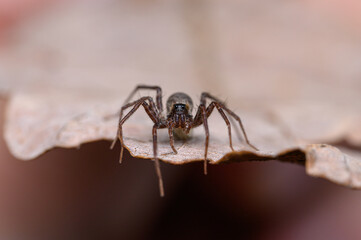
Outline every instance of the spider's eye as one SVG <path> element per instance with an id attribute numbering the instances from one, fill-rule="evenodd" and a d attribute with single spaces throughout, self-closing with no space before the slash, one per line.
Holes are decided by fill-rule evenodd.
<path id="1" fill-rule="evenodd" d="M 186 108 L 185 104 L 175 104 L 174 107 L 175 111 L 178 112 L 184 112 Z"/>

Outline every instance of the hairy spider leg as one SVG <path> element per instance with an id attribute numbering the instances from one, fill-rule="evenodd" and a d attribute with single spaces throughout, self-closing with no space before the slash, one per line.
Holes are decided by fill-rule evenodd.
<path id="1" fill-rule="evenodd" d="M 120 112 L 118 128 L 117 134 L 112 143 L 110 148 L 113 149 L 118 139 L 120 140 L 121 145 L 121 149 L 119 161 L 121 163 L 123 157 L 123 153 L 124 147 L 123 141 L 122 126 L 127 119 L 128 119 L 142 104 L 144 108 L 148 115 L 154 123 L 158 122 L 157 114 L 156 110 L 155 105 L 151 97 L 143 97 L 133 102 L 127 104 L 122 107 Z M 127 114 L 124 118 L 122 118 L 123 114 L 123 111 L 132 106 L 134 106 Z M 146 103 L 147 99 L 149 101 L 150 105 Z"/>
<path id="2" fill-rule="evenodd" d="M 222 109 L 219 103 L 215 102 L 212 102 L 216 107 L 218 111 L 224 120 L 226 124 L 228 129 L 229 141 L 231 150 L 234 151 L 232 141 L 231 129 L 231 125 L 228 118 Z"/>
<path id="3" fill-rule="evenodd" d="M 177 151 L 174 145 L 174 141 L 173 130 L 173 125 L 175 124 L 169 124 L 168 129 L 168 136 L 169 134 L 170 143 L 171 147 L 175 154 L 177 154 Z"/>
<path id="4" fill-rule="evenodd" d="M 208 106 L 206 110 L 207 112 L 207 119 L 210 116 L 214 109 L 214 107 L 216 107 L 218 111 L 224 120 L 226 124 L 228 129 L 229 141 L 231 150 L 234 151 L 232 141 L 231 125 L 229 120 L 228 118 L 222 109 L 220 104 L 218 102 L 212 101 Z"/>
<path id="5" fill-rule="evenodd" d="M 158 178 L 160 193 L 161 197 L 165 196 L 164 195 L 164 190 L 162 177 L 160 169 L 160 165 L 159 160 L 157 154 L 157 130 L 159 126 L 156 124 L 154 124 L 152 132 L 153 138 L 153 150 L 155 165 L 155 167 Z"/>
<path id="6" fill-rule="evenodd" d="M 148 96 L 149 97 L 143 97 L 138 100 L 125 105 L 121 109 L 118 130 L 117 135 L 112 144 L 111 148 L 113 148 L 118 138 L 121 144 L 121 149 L 119 161 L 120 162 L 122 161 L 124 148 L 122 126 L 127 119 L 142 105 L 148 115 L 154 123 L 153 131 L 153 148 L 155 165 L 156 171 L 158 177 L 160 192 L 160 194 L 163 198 L 164 194 L 164 190 L 162 177 L 161 173 L 159 160 L 157 157 L 157 132 L 154 128 L 160 128 L 165 126 L 160 120 L 159 122 L 158 113 L 156 107 L 152 98 Z M 134 107 L 127 113 L 127 115 L 122 119 L 123 111 L 132 106 Z M 145 101 L 149 101 L 149 105 L 147 102 Z"/>
<path id="7" fill-rule="evenodd" d="M 230 145 L 231 150 L 234 151 L 232 143 L 231 130 L 231 126 L 229 121 L 226 115 L 220 107 L 218 103 L 216 102 L 212 102 L 205 110 L 205 108 L 203 103 L 202 102 L 193 121 L 192 127 L 196 127 L 202 124 L 204 125 L 206 134 L 205 152 L 204 171 L 205 176 L 207 173 L 207 158 L 209 141 L 209 137 L 208 122 L 207 120 L 209 116 L 210 116 L 214 109 L 215 106 L 226 123 L 227 124 L 229 137 Z M 204 113 L 205 111 L 206 115 L 204 117 Z M 200 114 L 202 111 L 202 117 Z"/>
<path id="8" fill-rule="evenodd" d="M 204 164 L 204 174 L 207 175 L 207 157 L 209 142 L 209 131 L 207 118 L 207 114 L 206 110 L 205 105 L 201 104 L 200 106 L 202 113 L 204 129 L 205 129 L 205 133 L 206 137 L 205 142 L 205 147 Z"/>
<path id="9" fill-rule="evenodd" d="M 205 131 L 206 138 L 205 139 L 205 144 L 204 163 L 204 174 L 207 175 L 207 159 L 209 140 L 209 131 L 207 117 L 207 109 L 206 109 L 204 104 L 202 103 L 201 103 L 198 108 L 196 114 L 192 123 L 192 128 L 199 126 L 202 124 L 203 124 Z"/>
<path id="10" fill-rule="evenodd" d="M 246 143 L 251 147 L 257 151 L 258 151 L 260 150 L 251 143 L 250 142 L 247 136 L 245 129 L 239 116 L 229 109 L 227 107 L 223 106 L 223 109 L 235 119 L 239 124 L 243 134 L 245 138 Z"/>
<path id="11" fill-rule="evenodd" d="M 158 112 L 163 112 L 162 94 L 162 91 L 160 87 L 158 86 L 139 85 L 137 85 L 135 89 L 133 90 L 125 101 L 124 104 L 127 104 L 135 94 L 138 91 L 144 89 L 156 90 L 156 101 L 157 109 L 160 111 Z"/>
<path id="12" fill-rule="evenodd" d="M 251 147 L 257 151 L 259 149 L 252 144 L 251 144 L 247 136 L 245 129 L 239 116 L 232 111 L 227 107 L 226 107 L 224 103 L 215 97 L 206 92 L 203 92 L 201 96 L 201 102 L 205 103 L 206 102 L 206 98 L 208 98 L 218 103 L 220 108 L 221 108 L 227 112 L 229 114 L 238 122 L 244 136 L 246 143 Z"/>

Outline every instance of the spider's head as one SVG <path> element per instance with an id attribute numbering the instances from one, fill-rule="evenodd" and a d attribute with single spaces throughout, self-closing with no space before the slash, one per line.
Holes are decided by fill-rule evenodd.
<path id="1" fill-rule="evenodd" d="M 175 93 L 168 98 L 167 103 L 167 113 L 170 114 L 170 113 L 177 114 L 182 114 L 189 115 L 192 113 L 193 105 L 192 99 L 187 95 L 183 93 L 177 92 L 179 93 Z"/>
<path id="2" fill-rule="evenodd" d="M 186 106 L 185 104 L 177 103 L 179 104 L 175 104 L 174 103 L 173 108 L 174 113 L 179 114 L 184 114 L 188 111 Z"/>

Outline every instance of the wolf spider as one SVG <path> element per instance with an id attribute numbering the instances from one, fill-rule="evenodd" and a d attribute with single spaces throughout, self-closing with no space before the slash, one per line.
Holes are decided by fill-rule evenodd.
<path id="1" fill-rule="evenodd" d="M 209 141 L 209 132 L 207 119 L 215 108 L 217 109 L 227 125 L 228 129 L 229 141 L 231 150 L 234 151 L 232 143 L 231 130 L 231 125 L 227 116 L 225 113 L 226 112 L 238 122 L 244 136 L 246 143 L 255 150 L 259 150 L 250 143 L 242 123 L 240 117 L 228 108 L 226 107 L 224 103 L 208 93 L 204 92 L 201 95 L 200 104 L 198 107 L 195 117 L 191 115 L 193 108 L 193 104 L 192 100 L 187 94 L 179 92 L 174 94 L 169 97 L 166 104 L 167 110 L 167 114 L 166 118 L 163 114 L 162 91 L 160 87 L 156 86 L 138 85 L 129 96 L 126 100 L 120 111 L 118 131 L 116 136 L 111 146 L 111 150 L 119 138 L 121 146 L 120 157 L 120 162 L 122 161 L 124 148 L 123 135 L 122 127 L 125 121 L 142 105 L 148 115 L 154 123 L 152 131 L 153 141 L 153 151 L 156 171 L 159 181 L 160 195 L 164 197 L 163 183 L 160 168 L 159 160 L 157 154 L 157 129 L 168 128 L 168 132 L 170 141 L 170 145 L 175 154 L 177 151 L 174 146 L 174 140 L 173 133 L 181 137 L 187 136 L 192 128 L 199 126 L 203 124 L 205 131 L 204 174 L 207 174 L 207 157 Z M 156 103 L 151 96 L 142 97 L 135 101 L 129 102 L 136 92 L 142 89 L 156 90 Z M 130 107 L 134 107 L 126 114 L 123 118 L 123 111 Z M 213 101 L 206 107 L 206 100 L 209 99 Z"/>

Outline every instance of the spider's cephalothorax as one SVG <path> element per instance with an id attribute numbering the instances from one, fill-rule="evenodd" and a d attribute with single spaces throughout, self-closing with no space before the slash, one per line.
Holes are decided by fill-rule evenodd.
<path id="1" fill-rule="evenodd" d="M 203 125 L 205 130 L 205 136 L 204 173 L 207 174 L 207 158 L 209 139 L 209 132 L 207 119 L 215 108 L 216 108 L 227 125 L 230 145 L 231 150 L 233 151 L 231 132 L 231 125 L 228 118 L 230 116 L 238 122 L 244 136 L 246 143 L 254 149 L 259 150 L 251 144 L 248 139 L 240 118 L 223 103 L 215 97 L 205 92 L 201 95 L 200 104 L 194 117 L 192 116 L 193 104 L 192 99 L 186 94 L 178 92 L 172 95 L 168 98 L 166 106 L 167 108 L 167 115 L 165 118 L 163 114 L 162 92 L 160 87 L 156 86 L 152 86 L 138 85 L 126 100 L 120 112 L 118 129 L 116 137 L 110 147 L 113 148 L 117 140 L 120 140 L 121 146 L 120 161 L 122 160 L 124 145 L 123 140 L 122 127 L 125 121 L 142 105 L 148 115 L 154 123 L 152 132 L 153 140 L 153 152 L 157 175 L 158 175 L 160 191 L 162 197 L 164 194 L 163 183 L 160 169 L 159 160 L 157 154 L 157 129 L 168 128 L 168 132 L 170 141 L 170 145 L 174 152 L 177 153 L 174 143 L 173 133 L 175 133 L 178 137 L 183 138 L 188 135 L 191 129 L 198 126 Z M 143 97 L 133 102 L 129 102 L 136 92 L 141 89 L 147 89 L 156 90 L 156 101 L 154 102 L 153 98 L 149 96 Z M 123 118 L 123 111 L 132 106 L 132 108 Z M 212 101 L 206 108 L 206 100 L 208 99 Z"/>

